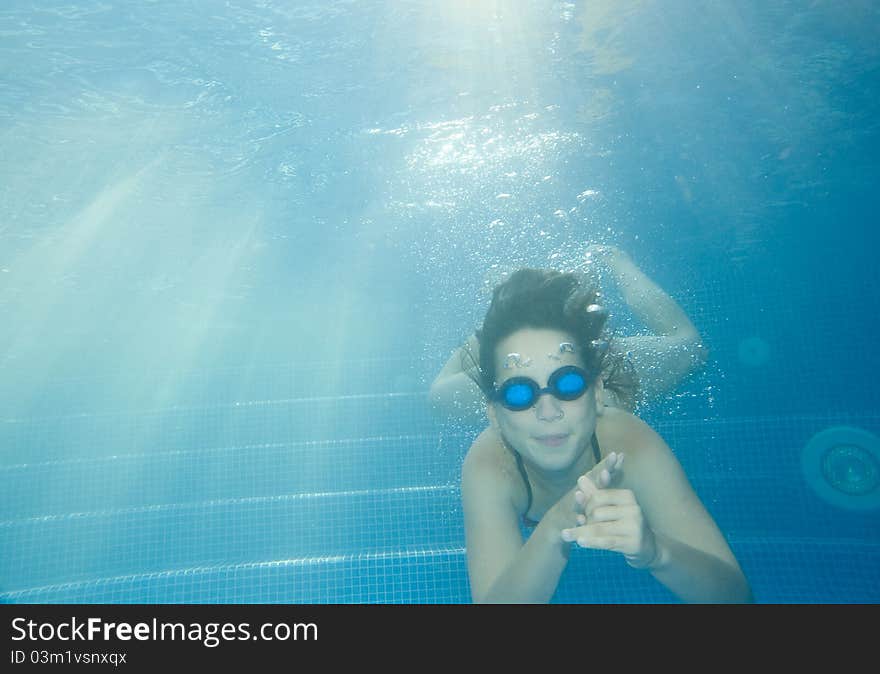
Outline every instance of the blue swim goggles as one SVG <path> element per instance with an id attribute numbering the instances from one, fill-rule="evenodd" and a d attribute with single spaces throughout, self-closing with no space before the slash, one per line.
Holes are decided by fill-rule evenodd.
<path id="1" fill-rule="evenodd" d="M 493 399 L 512 411 L 520 411 L 528 409 L 536 404 L 537 400 L 542 394 L 549 393 L 559 400 L 570 401 L 580 398 L 589 387 L 589 375 L 584 369 L 569 364 L 556 370 L 548 377 L 548 387 L 542 388 L 531 378 L 521 376 L 509 378 L 499 387 L 495 389 Z"/>

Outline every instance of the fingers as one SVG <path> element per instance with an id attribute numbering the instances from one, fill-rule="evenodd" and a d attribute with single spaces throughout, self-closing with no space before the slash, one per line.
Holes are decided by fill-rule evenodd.
<path id="1" fill-rule="evenodd" d="M 590 496 L 580 494 L 583 501 L 583 512 L 575 514 L 575 519 L 577 526 L 562 530 L 562 539 L 569 542 L 576 541 L 583 547 L 605 547 L 596 543 L 592 537 L 598 535 L 610 536 L 618 540 L 627 540 L 632 537 L 633 531 L 637 529 L 642 519 L 641 510 L 633 492 L 628 489 L 596 489 Z"/>
<path id="2" fill-rule="evenodd" d="M 579 547 L 617 551 L 622 551 L 625 546 L 626 537 L 618 533 L 614 528 L 607 525 L 591 524 L 562 530 L 561 534 L 564 541 L 569 542 L 576 542 Z"/>
<path id="3" fill-rule="evenodd" d="M 578 484 L 581 488 L 590 486 L 584 481 L 588 479 L 596 487 L 603 488 L 608 486 L 616 473 L 621 469 L 623 462 L 623 453 L 611 452 L 596 464 L 586 473 L 578 479 Z"/>
<path id="4" fill-rule="evenodd" d="M 626 518 L 619 518 L 615 515 L 613 519 L 606 521 L 590 521 L 579 526 L 568 528 L 561 531 L 561 538 L 567 542 L 576 542 L 579 547 L 611 550 L 621 552 L 631 553 L 637 550 L 639 538 L 632 522 Z"/>
<path id="5" fill-rule="evenodd" d="M 575 519 L 579 525 L 583 525 L 588 522 L 592 523 L 599 522 L 614 522 L 629 517 L 636 517 L 638 507 L 634 500 L 631 496 L 631 492 L 624 492 L 619 500 L 615 502 L 598 505 L 592 502 L 587 507 L 585 511 L 576 515 Z"/>
<path id="6" fill-rule="evenodd" d="M 594 508 L 601 505 L 625 505 L 634 502 L 634 496 L 632 491 L 628 489 L 605 488 L 603 489 L 596 489 L 591 493 L 585 495 L 583 506 L 586 508 Z M 586 511 L 585 514 L 590 514 Z"/>
<path id="7" fill-rule="evenodd" d="M 598 490 L 605 489 L 610 485 L 622 468 L 624 454 L 615 452 L 611 452 L 598 463 L 589 471 L 580 477 L 577 482 L 577 490 L 575 494 L 575 501 L 582 506 Z"/>
<path id="8" fill-rule="evenodd" d="M 575 516 L 579 525 L 588 522 L 601 522 L 618 520 L 633 516 L 637 516 L 640 509 L 632 491 L 627 489 L 606 489 L 598 490 L 588 497 L 582 494 L 580 501 L 576 492 L 575 497 L 583 510 Z"/>
<path id="9" fill-rule="evenodd" d="M 561 538 L 567 542 L 576 542 L 579 547 L 608 550 L 631 555 L 639 554 L 643 546 L 644 517 L 632 489 L 614 488 L 609 487 L 622 470 L 623 454 L 612 451 L 590 470 L 579 478 L 574 493 L 576 526 L 561 530 Z"/>
<path id="10" fill-rule="evenodd" d="M 576 540 L 578 545 L 583 548 L 600 549 L 621 552 L 621 538 L 609 535 L 601 535 L 594 532 L 587 531 L 579 534 Z"/>
<path id="11" fill-rule="evenodd" d="M 582 514 L 585 523 L 610 522 L 632 517 L 637 515 L 636 511 L 640 510 L 631 491 L 625 490 L 616 491 L 613 499 L 606 499 L 599 502 L 599 497 L 590 500 Z M 604 492 L 600 495 L 603 499 L 608 495 Z"/>

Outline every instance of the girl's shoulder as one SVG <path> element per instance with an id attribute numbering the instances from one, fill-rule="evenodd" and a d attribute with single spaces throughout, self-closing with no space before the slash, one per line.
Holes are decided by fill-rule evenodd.
<path id="1" fill-rule="evenodd" d="M 516 463 L 510 452 L 506 449 L 500 436 L 492 427 L 486 427 L 476 438 L 472 443 L 466 454 L 464 461 L 464 468 L 473 470 L 486 471 L 503 471 Z"/>
<path id="2" fill-rule="evenodd" d="M 525 489 L 512 453 L 505 447 L 498 433 L 491 427 L 487 427 L 472 443 L 464 459 L 462 467 L 462 478 L 465 483 L 471 480 L 477 481 L 485 487 L 491 485 L 504 490 L 514 502 L 518 503 L 525 498 Z"/>
<path id="3" fill-rule="evenodd" d="M 646 422 L 637 416 L 620 408 L 610 406 L 603 408 L 603 413 L 599 416 L 597 426 L 597 436 L 603 457 L 613 451 L 631 455 L 631 456 L 666 448 L 666 444 L 656 431 Z"/>
<path id="4" fill-rule="evenodd" d="M 618 409 L 614 409 L 610 412 L 602 415 L 597 430 L 597 436 L 603 457 L 613 451 L 624 455 L 624 459 L 619 486 L 639 491 L 647 485 L 654 485 L 678 463 L 666 441 L 647 423 L 631 413 Z"/>

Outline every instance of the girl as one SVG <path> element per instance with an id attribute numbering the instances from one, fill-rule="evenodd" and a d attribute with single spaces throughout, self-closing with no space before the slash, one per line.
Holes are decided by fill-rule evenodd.
<path id="1" fill-rule="evenodd" d="M 719 528 L 701 502 L 669 447 L 646 423 L 618 406 L 606 405 L 606 387 L 619 399 L 632 399 L 636 380 L 622 357 L 611 350 L 601 336 L 607 317 L 593 290 L 583 288 L 574 274 L 523 268 L 497 287 L 481 329 L 475 335 L 480 354 L 471 356 L 473 379 L 485 397 L 490 425 L 473 443 L 462 466 L 462 489 L 468 570 L 474 602 L 549 602 L 567 565 L 571 545 L 616 551 L 636 572 L 649 573 L 685 602 L 751 602 L 750 586 Z M 520 525 L 534 527 L 525 540 Z"/>

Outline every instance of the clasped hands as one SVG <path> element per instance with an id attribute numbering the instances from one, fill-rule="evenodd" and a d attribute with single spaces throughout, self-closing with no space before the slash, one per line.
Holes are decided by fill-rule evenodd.
<path id="1" fill-rule="evenodd" d="M 573 494 L 576 526 L 563 529 L 561 535 L 564 541 L 577 543 L 580 547 L 615 551 L 624 555 L 628 565 L 637 568 L 650 568 L 657 560 L 659 549 L 653 532 L 648 524 L 632 490 L 612 487 L 621 472 L 624 457 L 623 453 L 611 452 L 590 470 L 579 478 Z"/>

